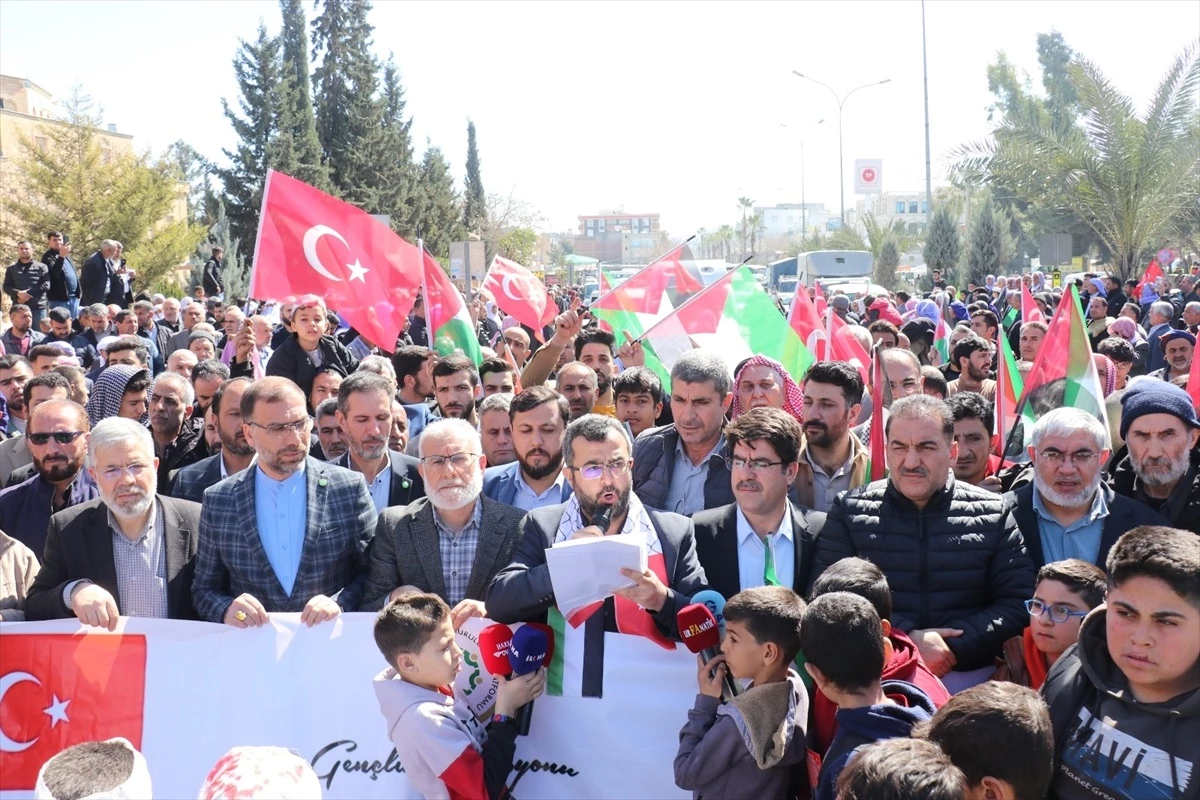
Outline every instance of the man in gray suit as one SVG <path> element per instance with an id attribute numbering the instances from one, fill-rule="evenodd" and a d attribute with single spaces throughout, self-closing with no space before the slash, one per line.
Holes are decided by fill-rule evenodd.
<path id="1" fill-rule="evenodd" d="M 638 535 L 645 539 L 649 565 L 643 573 L 625 569 L 620 572 L 635 585 L 619 590 L 603 602 L 603 614 L 598 608 L 558 609 L 565 616 L 584 616 L 587 635 L 606 631 L 641 635 L 660 641 L 678 638 L 676 615 L 696 593 L 709 587 L 697 555 L 693 522 L 685 516 L 646 508 L 632 491 L 631 441 L 623 424 L 610 417 L 589 413 L 572 422 L 564 435 L 563 463 L 574 493 L 567 503 L 531 511 L 521 523 L 522 535 L 513 562 L 499 572 L 489 587 L 486 602 L 489 618 L 502 623 L 542 620 L 556 603 L 545 552 L 556 543 L 587 537 L 621 534 Z M 610 522 L 603 531 L 594 524 L 602 510 L 608 510 Z"/>
<path id="2" fill-rule="evenodd" d="M 465 420 L 449 419 L 427 428 L 420 442 L 420 471 L 426 485 L 426 496 L 405 507 L 385 509 L 380 516 L 370 555 L 370 565 L 362 610 L 378 610 L 391 600 L 407 592 L 428 592 L 440 595 L 451 607 L 455 627 L 471 616 L 485 616 L 483 599 L 490 580 L 509 562 L 517 545 L 522 512 L 481 496 L 484 460 L 479 435 Z"/>
<path id="3" fill-rule="evenodd" d="M 306 409 L 306 398 L 295 384 L 283 377 L 267 377 L 251 383 L 240 398 L 244 434 L 258 455 L 254 466 L 205 490 L 200 522 L 193 596 L 200 618 L 243 628 L 262 626 L 274 612 L 298 612 L 309 627 L 358 608 L 366 579 L 367 549 L 376 529 L 377 513 L 362 476 L 308 457 L 312 425 Z"/>

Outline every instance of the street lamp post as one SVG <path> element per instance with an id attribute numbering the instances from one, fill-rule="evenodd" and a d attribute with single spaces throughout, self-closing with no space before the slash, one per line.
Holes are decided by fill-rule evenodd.
<path id="1" fill-rule="evenodd" d="M 824 119 L 816 121 L 800 138 L 801 174 L 802 225 L 802 236 L 807 238 L 807 213 L 805 193 L 805 169 L 804 140 L 808 132 L 811 132 L 813 128 L 823 123 Z M 781 127 L 787 128 L 787 124 L 780 122 Z"/>
<path id="2" fill-rule="evenodd" d="M 838 105 L 839 156 L 841 224 L 845 226 L 844 175 L 843 130 L 842 121 L 842 112 L 845 103 L 854 92 L 864 88 L 889 83 L 891 79 L 889 78 L 859 86 L 852 89 L 843 96 L 839 96 L 832 87 L 800 72 L 793 70 L 793 75 L 814 82 L 830 91 Z"/>

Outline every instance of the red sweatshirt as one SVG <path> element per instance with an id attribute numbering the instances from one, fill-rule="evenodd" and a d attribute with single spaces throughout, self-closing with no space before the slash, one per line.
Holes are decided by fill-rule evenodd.
<path id="1" fill-rule="evenodd" d="M 894 628 L 889 637 L 894 650 L 883 671 L 882 680 L 901 680 L 915 685 L 927 695 L 937 708 L 943 706 L 951 697 L 942 683 L 930 670 L 922 659 L 916 646 L 904 632 Z M 826 753 L 837 731 L 836 714 L 838 707 L 818 690 L 812 692 L 811 717 L 809 729 L 809 747 L 817 753 Z"/>

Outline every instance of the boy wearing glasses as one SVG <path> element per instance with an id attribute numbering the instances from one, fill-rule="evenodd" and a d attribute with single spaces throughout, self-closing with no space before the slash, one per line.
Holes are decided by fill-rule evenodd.
<path id="1" fill-rule="evenodd" d="M 1004 680 L 1039 690 L 1043 684 L 1050 668 L 1067 649 L 1076 643 L 1083 618 L 1093 609 L 1104 602 L 1106 575 L 1099 567 L 1079 559 L 1068 559 L 1045 565 L 1039 569 L 1033 598 L 1026 601 L 1025 606 L 1030 615 L 1030 623 L 1023 633 L 1004 642 L 1004 659 L 998 659 L 998 668 L 992 680 Z"/>

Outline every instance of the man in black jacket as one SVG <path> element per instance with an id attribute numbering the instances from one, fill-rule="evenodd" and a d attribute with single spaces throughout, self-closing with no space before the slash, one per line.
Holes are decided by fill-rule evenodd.
<path id="1" fill-rule="evenodd" d="M 7 268 L 3 282 L 3 290 L 11 299 L 12 305 L 26 305 L 32 314 L 32 330 L 40 333 L 40 321 L 46 310 L 47 304 L 47 293 L 50 287 L 49 271 L 44 263 L 33 260 L 33 247 L 29 241 L 20 241 L 17 246 L 18 260 Z"/>
<path id="2" fill-rule="evenodd" d="M 1022 603 L 1033 595 L 1034 569 L 1005 497 L 955 480 L 950 469 L 957 457 L 953 413 L 945 402 L 923 395 L 912 395 L 893 402 L 885 431 L 889 478 L 840 495 L 832 506 L 817 545 L 813 578 L 842 557 L 859 556 L 874 562 L 885 574 L 894 596 L 892 625 L 909 634 L 932 671 L 954 692 L 987 679 L 1006 639 L 1019 634 L 1029 620 Z"/>
<path id="3" fill-rule="evenodd" d="M 66 308 L 70 313 L 71 319 L 77 318 L 79 309 L 80 286 L 77 272 L 73 263 L 70 259 L 71 243 L 60 231 L 54 231 L 47 235 L 48 247 L 42 258 L 42 262 L 46 264 L 49 271 L 50 285 L 47 295 L 49 308 L 59 307 Z"/>
<path id="4" fill-rule="evenodd" d="M 90 257 L 83 265 L 80 284 L 81 292 L 81 301 L 84 305 L 107 304 L 110 296 L 123 298 L 123 287 L 120 279 L 116 272 L 120 262 L 113 261 L 117 254 L 116 242 L 104 239 L 99 250 Z M 117 304 L 122 305 L 119 298 Z"/>
<path id="5" fill-rule="evenodd" d="M 1014 514 L 1035 568 L 1073 557 L 1100 566 L 1106 562 L 1108 551 L 1122 534 L 1139 525 L 1168 525 L 1167 520 L 1141 502 L 1115 495 L 1112 489 L 1102 484 L 1103 471 L 1111 452 L 1105 445 L 1107 431 L 1102 423 L 1089 413 L 1077 408 L 1065 407 L 1052 410 L 1041 417 L 1032 429 L 1029 453 L 1033 463 L 1033 483 L 1015 491 Z"/>
<path id="6" fill-rule="evenodd" d="M 223 255 L 223 249 L 219 247 L 213 247 L 210 259 L 205 262 L 203 269 L 202 282 L 205 293 L 209 298 L 223 299 L 225 289 L 222 277 L 223 266 L 221 262 Z"/>

